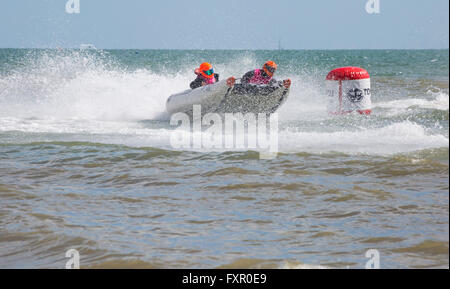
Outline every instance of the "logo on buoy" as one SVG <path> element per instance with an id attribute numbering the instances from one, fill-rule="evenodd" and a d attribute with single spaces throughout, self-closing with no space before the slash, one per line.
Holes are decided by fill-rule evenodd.
<path id="1" fill-rule="evenodd" d="M 352 102 L 354 103 L 359 102 L 363 99 L 364 95 L 362 90 L 357 88 L 353 88 L 355 89 L 350 89 L 347 94 L 348 99 Z"/>

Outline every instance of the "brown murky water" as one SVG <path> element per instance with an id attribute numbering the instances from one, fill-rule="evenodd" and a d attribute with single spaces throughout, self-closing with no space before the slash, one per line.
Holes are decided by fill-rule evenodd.
<path id="1" fill-rule="evenodd" d="M 322 266 L 336 268 L 364 268 L 366 261 L 365 252 L 370 249 L 380 250 L 382 268 L 431 268 L 448 267 L 448 218 L 449 214 L 448 149 L 441 149 L 395 157 L 351 156 L 340 154 L 282 154 L 274 160 L 260 160 L 257 153 L 245 152 L 211 153 L 177 152 L 155 149 L 81 143 L 37 143 L 28 145 L 0 145 L 0 229 L 0 268 L 65 268 L 65 251 L 74 247 L 81 253 L 81 267 L 96 268 L 295 268 Z"/>

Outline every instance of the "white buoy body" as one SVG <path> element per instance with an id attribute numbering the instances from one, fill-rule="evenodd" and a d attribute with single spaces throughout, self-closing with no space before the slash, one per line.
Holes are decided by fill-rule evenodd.
<path id="1" fill-rule="evenodd" d="M 342 67 L 344 68 L 333 69 L 327 76 L 326 81 L 328 101 L 328 113 L 338 115 L 350 113 L 356 111 L 362 114 L 370 114 L 372 109 L 371 96 L 371 85 L 369 73 L 364 69 L 356 67 Z"/>

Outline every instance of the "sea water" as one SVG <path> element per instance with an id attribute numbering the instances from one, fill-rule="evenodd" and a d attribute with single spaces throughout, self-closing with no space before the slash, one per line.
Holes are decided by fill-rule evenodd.
<path id="1" fill-rule="evenodd" d="M 371 249 L 379 251 L 381 268 L 449 268 L 449 50 L 243 51 L 79 50 L 48 50 L 0 49 L 0 268 L 65 268 L 67 249 L 79 251 L 81 267 L 90 268 L 364 268 L 367 262 L 366 252 Z M 277 79 L 291 78 L 292 86 L 288 100 L 278 111 L 278 156 L 264 160 L 256 150 L 175 149 L 169 141 L 174 130 L 165 111 L 165 102 L 170 95 L 187 89 L 195 77 L 193 70 L 203 61 L 211 62 L 222 79 L 231 76 L 239 78 L 248 71 L 260 67 L 267 59 L 278 63 Z M 344 66 L 360 66 L 371 74 L 373 111 L 371 116 L 356 115 L 328 116 L 325 78 L 329 70 Z"/>

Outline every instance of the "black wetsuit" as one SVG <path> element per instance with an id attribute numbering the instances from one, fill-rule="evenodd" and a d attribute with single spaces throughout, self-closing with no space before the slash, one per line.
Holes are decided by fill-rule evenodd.
<path id="1" fill-rule="evenodd" d="M 198 75 L 196 79 L 192 82 L 191 81 L 190 87 L 191 89 L 195 89 L 201 87 L 202 85 L 205 80 L 202 75 Z M 214 76 L 217 83 L 219 80 L 219 74 L 214 74 Z"/>

